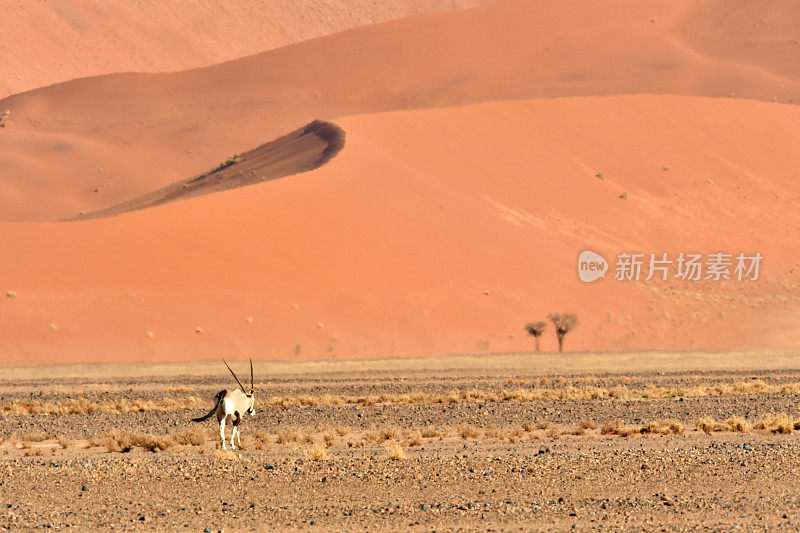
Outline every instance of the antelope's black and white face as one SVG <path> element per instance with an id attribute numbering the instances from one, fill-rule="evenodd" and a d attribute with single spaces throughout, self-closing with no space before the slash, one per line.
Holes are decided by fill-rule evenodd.
<path id="1" fill-rule="evenodd" d="M 254 398 L 254 390 L 250 389 L 247 395 L 247 396 L 250 400 L 250 408 L 246 411 L 252 416 L 250 417 L 255 417 Z"/>

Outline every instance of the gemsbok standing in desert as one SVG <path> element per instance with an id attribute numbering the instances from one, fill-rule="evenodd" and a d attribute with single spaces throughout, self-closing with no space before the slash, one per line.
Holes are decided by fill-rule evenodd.
<path id="1" fill-rule="evenodd" d="M 235 438 L 241 448 L 240 433 L 238 427 L 242 415 L 246 412 L 255 417 L 254 400 L 254 384 L 252 358 L 250 361 L 251 386 L 248 392 L 244 387 L 228 364 L 223 360 L 225 364 L 242 390 L 236 389 L 230 393 L 226 390 L 222 390 L 216 394 L 214 407 L 204 416 L 191 419 L 195 422 L 201 422 L 209 418 L 216 413 L 220 428 L 220 439 L 221 447 L 225 450 L 225 432 L 226 420 L 230 417 L 233 424 L 230 442 L 232 449 L 236 449 L 234 442 Z"/>

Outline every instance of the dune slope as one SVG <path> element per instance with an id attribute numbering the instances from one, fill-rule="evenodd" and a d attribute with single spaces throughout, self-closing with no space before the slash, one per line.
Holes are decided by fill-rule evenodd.
<path id="1" fill-rule="evenodd" d="M 476 5 L 480 0 L 384 0 L 380 2 L 356 0 L 275 1 L 234 0 L 165 2 L 153 0 L 52 0 L 45 2 L 0 0 L 0 11 L 3 15 L 3 31 L 0 38 L 0 97 L 75 78 L 118 72 L 137 71 L 157 72 L 181 70 L 229 60 L 347 29 L 426 12 L 463 8 Z"/>
<path id="2" fill-rule="evenodd" d="M 314 121 L 299 129 L 243 154 L 235 154 L 205 174 L 175 183 L 153 192 L 96 212 L 82 214 L 70 220 L 84 220 L 117 215 L 194 197 L 252 185 L 312 170 L 321 166 L 337 155 L 344 146 L 345 140 L 344 131 L 334 124 L 323 121 Z"/>
<path id="3" fill-rule="evenodd" d="M 11 125 L 0 130 L 0 219 L 7 221 L 52 221 L 106 208 L 208 170 L 234 153 L 250 149 L 312 120 L 401 109 L 442 107 L 509 99 L 640 93 L 661 93 L 790 101 L 800 98 L 800 47 L 788 28 L 800 26 L 799 8 L 789 0 L 769 0 L 770 13 L 785 17 L 759 34 L 735 31 L 762 20 L 759 9 L 737 9 L 742 3 L 678 0 L 586 2 L 578 0 L 549 0 L 537 2 L 509 0 L 493 2 L 470 10 L 430 14 L 359 28 L 206 68 L 166 74 L 123 74 L 76 80 L 0 100 L 0 108 L 11 111 Z"/>
<path id="4" fill-rule="evenodd" d="M 800 226 L 800 184 L 797 180 L 800 107 L 744 100 L 642 95 L 522 101 L 349 117 L 336 122 L 346 131 L 347 145 L 333 160 L 311 172 L 113 217 L 72 223 L 0 223 L 0 277 L 14 296 L 0 299 L 0 353 L 5 363 L 199 359 L 223 355 L 268 358 L 352 357 L 529 349 L 532 345 L 522 325 L 558 310 L 577 313 L 581 324 L 566 340 L 570 349 L 727 348 L 785 346 L 800 343 L 800 274 L 796 228 Z M 758 281 L 616 281 L 612 277 L 587 285 L 577 280 L 576 257 L 586 248 L 602 254 L 613 263 L 618 253 L 760 252 L 764 257 Z M 543 349 L 555 348 L 552 331 L 544 337 Z"/>

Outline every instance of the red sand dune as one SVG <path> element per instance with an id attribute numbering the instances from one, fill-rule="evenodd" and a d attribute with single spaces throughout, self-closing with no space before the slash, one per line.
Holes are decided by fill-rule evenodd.
<path id="1" fill-rule="evenodd" d="M 0 0 L 3 27 L 0 35 L 0 97 L 75 78 L 117 72 L 138 71 L 157 72 L 181 70 L 229 60 L 347 29 L 420 13 L 474 6 L 482 0 L 335 0 L 295 1 L 279 0 L 184 0 L 168 2 L 161 0 L 58 0 L 38 1 Z"/>
<path id="2" fill-rule="evenodd" d="M 800 341 L 800 244 L 795 233 L 800 224 L 800 152 L 800 107 L 743 100 L 640 95 L 523 101 L 351 117 L 336 121 L 346 131 L 347 145 L 333 160 L 312 172 L 118 216 L 74 223 L 0 223 L 0 278 L 17 296 L 0 300 L 0 350 L 6 363 L 129 360 L 178 360 L 252 355 L 256 357 L 354 357 L 396 354 L 518 350 L 532 347 L 521 326 L 552 311 L 576 312 L 582 324 L 566 340 L 571 349 L 728 348 L 795 345 Z M 585 248 L 611 256 L 621 252 L 761 252 L 765 258 L 759 282 L 674 282 L 624 283 L 609 279 L 585 286 L 576 277 L 576 257 Z M 554 349 L 552 334 L 547 334 L 543 348 Z"/>
<path id="3" fill-rule="evenodd" d="M 52 221 L 106 208 L 211 169 L 231 155 L 257 146 L 313 120 L 401 109 L 455 106 L 486 101 L 529 98 L 644 93 L 738 97 L 787 102 L 800 98 L 800 45 L 794 30 L 800 26 L 800 5 L 794 0 L 766 0 L 757 4 L 716 0 L 701 3 L 691 0 L 611 0 L 599 3 L 576 0 L 497 1 L 471 10 L 431 14 L 355 29 L 211 67 L 168 74 L 122 74 L 77 80 L 0 100 L 0 108 L 11 110 L 11 125 L 0 130 L 0 221 Z"/>

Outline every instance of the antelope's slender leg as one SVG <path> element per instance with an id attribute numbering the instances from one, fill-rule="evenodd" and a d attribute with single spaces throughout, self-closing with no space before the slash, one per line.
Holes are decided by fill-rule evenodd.
<path id="1" fill-rule="evenodd" d="M 237 442 L 240 448 L 241 448 L 240 431 L 239 429 L 238 431 L 238 426 L 236 426 L 236 434 Z"/>
<path id="2" fill-rule="evenodd" d="M 231 435 L 230 445 L 231 443 L 231 449 L 236 449 L 234 442 L 237 432 L 237 427 L 234 423 Z"/>
<path id="3" fill-rule="evenodd" d="M 222 448 L 224 449 L 226 448 L 225 441 L 225 430 L 226 420 L 227 416 L 223 416 L 223 417 L 220 421 L 220 440 Z"/>

